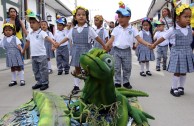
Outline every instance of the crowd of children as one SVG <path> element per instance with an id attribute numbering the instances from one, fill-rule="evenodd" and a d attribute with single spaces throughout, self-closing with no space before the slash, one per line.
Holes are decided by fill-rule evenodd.
<path id="1" fill-rule="evenodd" d="M 191 12 L 189 5 L 183 4 L 176 5 L 174 12 L 174 19 L 171 20 L 171 16 L 168 9 L 163 10 L 163 17 L 160 21 L 156 21 L 155 24 L 156 29 L 153 31 L 152 25 L 149 18 L 142 18 L 142 29 L 139 33 L 129 22 L 131 15 L 131 10 L 122 2 L 119 3 L 119 8 L 116 12 L 118 25 L 114 29 L 111 24 L 111 30 L 108 32 L 103 26 L 103 19 L 102 15 L 96 15 L 94 18 L 94 22 L 96 29 L 92 28 L 89 23 L 89 10 L 79 5 L 73 12 L 73 27 L 66 30 L 65 28 L 68 24 L 64 17 L 60 17 L 56 20 L 57 26 L 57 30 L 54 35 L 49 31 L 49 27 L 47 21 L 41 21 L 39 17 L 31 11 L 27 11 L 27 20 L 29 21 L 32 32 L 29 33 L 26 39 L 25 47 L 22 49 L 20 40 L 15 36 L 14 25 L 6 22 L 3 26 L 4 37 L 0 43 L 0 46 L 4 48 L 7 54 L 6 59 L 7 67 L 11 67 L 12 80 L 9 86 L 13 86 L 17 84 L 16 77 L 16 71 L 18 71 L 20 78 L 20 84 L 21 86 L 25 85 L 24 76 L 21 71 L 23 65 L 22 56 L 30 45 L 32 66 L 36 82 L 32 89 L 46 90 L 49 86 L 49 76 L 48 74 L 53 72 L 50 59 L 54 57 L 54 51 L 56 51 L 56 60 L 58 72 L 58 75 L 62 75 L 62 73 L 69 74 L 70 65 L 76 68 L 72 73 L 74 76 L 74 87 L 71 93 L 76 94 L 80 89 L 79 87 L 80 79 L 76 77 L 82 72 L 79 60 L 81 54 L 88 52 L 92 48 L 100 48 L 106 50 L 108 53 L 111 49 L 115 62 L 115 70 L 114 83 L 115 87 L 123 87 L 131 89 L 130 77 L 132 68 L 132 49 L 135 49 L 137 54 L 137 59 L 141 67 L 140 76 L 144 77 L 148 76 L 152 76 L 149 66 L 150 61 L 155 61 L 154 49 L 157 45 L 156 56 L 156 71 L 160 71 L 161 63 L 162 58 L 162 68 L 174 74 L 170 93 L 174 96 L 178 97 L 184 94 L 184 87 L 186 79 L 186 73 L 194 72 L 194 55 L 190 46 L 193 40 L 193 32 L 190 26 Z M 173 43 L 170 52 L 169 65 L 167 62 L 167 55 L 169 42 Z M 70 51 L 72 57 L 70 63 L 69 62 Z M 134 39 L 136 39 L 138 43 L 134 44 Z M 145 66 L 147 70 L 143 70 Z M 174 26 L 171 26 L 173 22 Z M 90 42 L 94 41 L 94 43 Z"/>

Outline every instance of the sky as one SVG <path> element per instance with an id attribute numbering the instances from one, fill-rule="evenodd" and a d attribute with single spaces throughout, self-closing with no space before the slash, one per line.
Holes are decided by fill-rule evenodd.
<path id="1" fill-rule="evenodd" d="M 77 0 L 77 5 L 79 6 L 83 6 L 89 10 L 90 12 L 90 19 L 93 20 L 93 17 L 98 14 L 102 15 L 103 16 L 105 20 L 110 21 L 114 21 L 115 17 L 115 12 L 119 7 L 118 3 L 119 3 L 120 0 Z M 147 12 L 150 5 L 152 1 L 153 0 L 122 0 L 125 4 L 127 6 L 131 9 L 132 14 L 130 22 L 131 21 L 136 21 L 134 20 L 140 19 L 146 17 Z M 71 0 L 71 2 L 74 1 L 76 0 Z"/>

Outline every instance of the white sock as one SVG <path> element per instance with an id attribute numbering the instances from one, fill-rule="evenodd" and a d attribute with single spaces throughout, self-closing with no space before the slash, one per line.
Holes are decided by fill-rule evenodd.
<path id="1" fill-rule="evenodd" d="M 76 78 L 74 78 L 74 86 L 80 87 L 79 86 L 80 81 L 81 83 L 80 79 Z"/>
<path id="2" fill-rule="evenodd" d="M 184 87 L 186 79 L 186 75 L 184 76 L 180 76 L 180 87 Z"/>
<path id="3" fill-rule="evenodd" d="M 145 63 L 140 63 L 141 67 L 141 72 L 144 72 L 144 67 Z"/>
<path id="4" fill-rule="evenodd" d="M 20 78 L 20 80 L 24 80 L 24 75 L 22 71 L 18 71 L 18 74 Z"/>
<path id="5" fill-rule="evenodd" d="M 12 81 L 16 81 L 16 72 L 14 71 L 15 72 L 11 72 Z"/>
<path id="6" fill-rule="evenodd" d="M 149 62 L 146 62 L 146 68 L 148 72 L 149 70 Z"/>
<path id="7" fill-rule="evenodd" d="M 48 61 L 48 69 L 51 69 L 51 61 Z"/>
<path id="8" fill-rule="evenodd" d="M 172 89 L 174 89 L 178 88 L 178 85 L 180 81 L 180 77 L 176 76 L 173 76 L 172 83 Z"/>

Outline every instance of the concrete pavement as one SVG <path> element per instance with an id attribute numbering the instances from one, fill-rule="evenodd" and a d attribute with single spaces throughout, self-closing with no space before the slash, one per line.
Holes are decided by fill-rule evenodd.
<path id="1" fill-rule="evenodd" d="M 133 59 L 133 66 L 132 73 L 130 81 L 134 89 L 141 90 L 146 92 L 151 96 L 146 98 L 139 98 L 140 103 L 145 111 L 148 112 L 157 119 L 153 121 L 149 120 L 151 126 L 190 126 L 194 125 L 194 115 L 193 117 L 194 111 L 194 84 L 193 86 L 194 78 L 194 73 L 188 74 L 186 82 L 185 91 L 185 95 L 178 98 L 171 96 L 169 92 L 170 88 L 172 75 L 166 71 L 161 71 L 159 72 L 155 71 L 155 62 L 151 62 L 150 70 L 154 76 L 148 77 L 140 77 L 139 72 L 140 68 L 135 56 L 134 54 Z M 15 109 L 22 104 L 28 101 L 32 98 L 32 91 L 31 86 L 33 86 L 35 82 L 33 74 L 31 68 L 31 64 L 27 64 L 25 67 L 25 74 L 26 86 L 22 87 L 18 85 L 13 87 L 8 87 L 10 80 L 10 70 L 6 70 L 0 71 L 0 118 L 5 114 Z M 50 88 L 45 91 L 50 91 L 55 93 L 59 95 L 68 95 L 72 89 L 73 85 L 73 78 L 70 74 L 68 75 L 64 75 L 58 76 L 56 69 L 55 61 L 53 58 L 52 62 L 52 66 L 54 69 L 54 73 L 50 75 Z M 83 88 L 83 80 L 81 86 Z M 73 70 L 73 68 L 70 69 Z"/>

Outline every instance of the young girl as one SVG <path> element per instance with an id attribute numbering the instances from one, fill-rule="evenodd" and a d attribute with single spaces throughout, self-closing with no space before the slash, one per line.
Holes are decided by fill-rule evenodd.
<path id="1" fill-rule="evenodd" d="M 155 42 L 152 46 L 152 48 L 155 48 L 155 46 L 172 36 L 175 38 L 175 45 L 171 47 L 170 59 L 169 64 L 167 70 L 172 73 L 174 73 L 172 84 L 172 86 L 170 92 L 173 96 L 178 97 L 184 94 L 184 87 L 186 79 L 186 73 L 194 72 L 194 58 L 192 50 L 190 46 L 190 45 L 192 42 L 192 35 L 194 35 L 194 34 L 190 26 L 191 12 L 189 5 L 183 4 L 181 6 L 177 7 L 175 7 L 175 19 L 174 28 L 171 28 L 167 31 L 165 35 Z"/>
<path id="2" fill-rule="evenodd" d="M 6 23 L 3 26 L 3 32 L 5 36 L 0 43 L 0 46 L 3 47 L 6 51 L 6 63 L 7 67 L 11 67 L 12 80 L 10 84 L 9 85 L 10 87 L 15 85 L 17 84 L 16 77 L 16 73 L 17 71 L 20 77 L 20 86 L 24 86 L 25 85 L 24 76 L 21 70 L 21 67 L 23 64 L 21 53 L 22 51 L 21 42 L 15 35 L 15 27 L 12 25 L 14 24 Z"/>
<path id="3" fill-rule="evenodd" d="M 58 71 L 58 75 L 62 75 L 62 74 L 64 70 L 65 74 L 69 74 L 69 68 L 70 70 L 69 61 L 69 55 L 68 42 L 66 43 L 64 43 L 59 46 L 56 50 L 56 58 Z M 55 39 L 58 43 L 62 41 L 60 40 L 63 40 L 66 35 L 67 37 L 67 30 L 64 29 L 66 24 L 68 23 L 63 19 L 65 18 L 59 17 L 61 18 L 57 19 L 57 30 L 54 36 Z"/>
<path id="4" fill-rule="evenodd" d="M 52 44 L 46 40 L 45 41 L 45 45 L 47 57 L 48 63 L 48 73 L 51 74 L 52 74 L 53 71 L 51 67 L 51 63 L 50 59 L 54 57 L 54 52 L 52 50 Z M 48 22 L 46 21 L 41 21 L 41 29 L 47 33 L 47 35 L 53 39 L 54 39 L 54 37 L 52 33 L 48 30 Z"/>
<path id="5" fill-rule="evenodd" d="M 97 15 L 94 17 L 94 21 L 96 28 L 97 26 L 96 32 L 101 39 L 103 40 L 104 44 L 108 41 L 108 34 L 106 30 L 106 28 L 105 30 L 102 26 L 103 22 L 103 17 L 101 15 Z M 101 48 L 102 50 L 102 46 L 100 45 L 101 44 L 95 41 L 94 44 L 94 48 Z"/>
<path id="6" fill-rule="evenodd" d="M 149 69 L 149 61 L 151 61 L 155 60 L 155 58 L 153 50 L 152 50 L 144 45 L 143 44 L 139 44 L 137 49 L 138 55 L 138 60 L 140 64 L 141 68 L 141 70 L 140 75 L 145 77 L 146 75 L 150 76 L 152 75 Z M 139 32 L 140 37 L 144 39 L 146 41 L 150 43 L 153 43 L 153 39 L 151 38 L 153 38 L 152 27 L 150 19 L 146 18 L 145 18 L 143 19 L 142 20 L 142 31 Z M 144 71 L 144 67 L 146 64 L 146 74 Z"/>
<path id="7" fill-rule="evenodd" d="M 72 52 L 71 66 L 74 66 L 75 68 L 74 74 L 75 76 L 80 74 L 81 69 L 79 59 L 82 54 L 90 50 L 92 46 L 90 42 L 91 42 L 91 39 L 96 39 L 94 40 L 98 41 L 104 48 L 105 46 L 103 42 L 97 34 L 92 27 L 89 26 L 89 12 L 86 8 L 79 6 L 73 11 L 73 23 L 75 27 L 73 28 L 72 28 L 67 37 L 66 37 L 61 41 L 59 45 L 60 45 L 63 43 L 69 41 L 67 40 L 72 40 L 73 44 L 72 45 Z M 80 81 L 78 78 L 74 78 L 74 85 L 75 85 L 72 91 L 72 93 L 77 93 L 79 89 L 79 85 Z"/>

